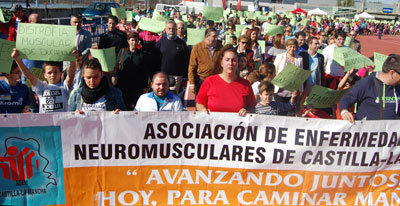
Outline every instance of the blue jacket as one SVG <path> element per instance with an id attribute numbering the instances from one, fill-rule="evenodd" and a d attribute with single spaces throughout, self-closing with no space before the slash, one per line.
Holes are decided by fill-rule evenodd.
<path id="1" fill-rule="evenodd" d="M 112 87 L 110 87 L 105 95 L 106 101 L 106 110 L 108 111 L 112 111 L 118 109 L 123 111 L 127 110 L 123 100 L 121 92 L 117 89 Z M 82 98 L 81 94 L 82 92 L 82 88 L 80 87 L 81 88 L 77 88 L 72 91 L 68 102 L 69 107 L 68 111 L 76 111 L 77 109 L 81 109 L 82 103 Z"/>
<path id="2" fill-rule="evenodd" d="M 351 107 L 354 103 L 357 103 L 357 111 L 355 115 L 355 120 L 361 120 L 366 117 L 368 121 L 369 120 L 380 120 L 380 105 L 377 90 L 375 85 L 374 80 L 378 75 L 380 73 L 371 73 L 370 75 L 364 78 L 359 81 L 353 86 L 348 94 L 344 95 L 340 102 L 339 106 L 339 110 L 347 109 Z M 398 111 L 400 95 L 400 86 L 392 86 L 386 85 L 381 81 L 377 77 L 379 85 L 379 89 L 381 90 L 383 106 L 384 119 L 397 119 L 398 117 L 397 113 Z"/>

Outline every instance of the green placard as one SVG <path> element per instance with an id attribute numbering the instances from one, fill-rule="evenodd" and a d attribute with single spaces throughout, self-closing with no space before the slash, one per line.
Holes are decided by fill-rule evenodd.
<path id="1" fill-rule="evenodd" d="M 187 45 L 195 45 L 200 42 L 204 40 L 205 38 L 205 33 L 206 29 L 196 29 L 188 28 L 187 31 Z"/>
<path id="2" fill-rule="evenodd" d="M 387 55 L 386 57 L 386 55 L 375 52 L 374 53 L 374 64 L 375 66 L 374 71 L 382 71 L 382 68 L 383 64 L 388 57 Z"/>
<path id="3" fill-rule="evenodd" d="M 305 103 L 305 105 L 311 105 L 315 108 L 329 108 L 337 104 L 343 96 L 347 91 L 348 90 L 343 90 L 339 91 L 324 87 L 318 85 L 314 85 Z"/>
<path id="4" fill-rule="evenodd" d="M 247 15 L 248 20 L 249 19 L 253 19 L 253 21 L 256 17 L 256 14 L 253 12 L 248 12 Z"/>
<path id="5" fill-rule="evenodd" d="M 117 8 L 111 7 L 111 11 L 113 16 L 115 16 L 119 19 L 126 19 L 127 17 L 125 10 L 125 7 L 121 7 Z"/>
<path id="6" fill-rule="evenodd" d="M 245 25 L 235 25 L 235 30 L 236 32 L 240 32 L 241 34 L 242 30 L 247 26 Z"/>
<path id="7" fill-rule="evenodd" d="M 115 51 L 115 47 L 110 47 L 112 48 L 102 49 L 90 49 L 90 52 L 93 57 L 98 59 L 102 67 L 102 70 L 106 72 L 110 72 L 113 71 L 116 64 L 116 58 Z"/>
<path id="8" fill-rule="evenodd" d="M 267 30 L 266 34 L 270 36 L 276 36 L 278 34 L 283 34 L 284 32 L 284 26 L 278 26 L 270 24 L 267 25 Z"/>
<path id="9" fill-rule="evenodd" d="M 36 68 L 32 67 L 30 70 L 31 73 L 37 78 L 41 81 L 47 81 L 44 77 L 44 72 L 42 68 Z M 32 86 L 30 81 L 26 81 L 26 85 L 29 87 L 33 87 Z"/>
<path id="10" fill-rule="evenodd" d="M 246 24 L 246 19 L 244 17 L 240 17 L 239 20 L 240 20 L 240 24 Z"/>
<path id="11" fill-rule="evenodd" d="M 320 23 L 322 19 L 320 16 L 316 16 L 316 22 Z"/>
<path id="12" fill-rule="evenodd" d="M 240 17 L 244 17 L 244 12 L 242 11 L 237 11 L 237 15 Z"/>
<path id="13" fill-rule="evenodd" d="M 182 19 L 184 22 L 188 22 L 188 18 L 187 15 L 182 15 Z"/>
<path id="14" fill-rule="evenodd" d="M 352 68 L 357 69 L 365 67 L 365 65 L 373 65 L 373 62 L 368 58 L 362 55 L 356 51 L 348 47 L 342 47 L 338 48 L 335 48 L 334 53 L 334 61 L 336 61 L 340 65 L 345 67 L 345 71 L 348 71 L 352 69 Z"/>
<path id="15" fill-rule="evenodd" d="M 16 43 L 12 41 L 9 41 L 4 39 L 0 39 L 0 72 L 9 73 L 10 73 L 13 60 L 11 56 L 11 54 L 16 45 Z"/>
<path id="16" fill-rule="evenodd" d="M 344 45 L 350 47 L 353 41 L 353 39 L 351 37 L 347 36 L 345 40 Z"/>
<path id="17" fill-rule="evenodd" d="M 164 16 L 161 16 L 159 12 L 158 11 L 154 11 L 153 14 L 152 19 L 164 22 L 168 22 L 169 20 L 169 18 Z"/>
<path id="18" fill-rule="evenodd" d="M 271 82 L 279 87 L 293 92 L 299 90 L 310 75 L 313 71 L 310 71 L 299 68 L 296 65 L 292 64 L 288 64 Z"/>
<path id="19" fill-rule="evenodd" d="M 140 20 L 138 26 L 139 24 L 140 29 L 153 32 L 155 33 L 159 33 L 163 31 L 165 27 L 165 22 L 163 21 L 159 21 L 157 20 L 144 17 L 143 16 Z"/>
<path id="20" fill-rule="evenodd" d="M 1 22 L 5 23 L 5 19 L 1 8 L 0 9 L 0 22 Z"/>
<path id="21" fill-rule="evenodd" d="M 294 26 L 297 22 L 297 21 L 296 17 L 292 17 L 290 21 L 290 24 Z"/>
<path id="22" fill-rule="evenodd" d="M 265 40 L 258 40 L 258 43 L 261 48 L 261 53 L 264 54 L 265 54 Z"/>
<path id="23" fill-rule="evenodd" d="M 51 61 L 75 61 L 75 56 L 71 53 L 75 49 L 76 33 L 76 26 L 55 25 L 43 24 L 18 23 L 18 32 L 16 44 L 16 47 L 19 51 L 21 58 L 34 60 Z"/>
<path id="24" fill-rule="evenodd" d="M 203 9 L 203 14 L 204 18 L 208 20 L 212 20 L 216 22 L 220 22 L 222 21 L 223 13 L 224 9 L 220 7 L 204 6 Z"/>
<path id="25" fill-rule="evenodd" d="M 263 22 L 268 20 L 269 17 L 264 15 L 257 15 L 255 16 L 259 19 L 258 20 Z"/>
<path id="26" fill-rule="evenodd" d="M 225 45 L 230 44 L 230 39 L 231 35 L 227 34 L 225 34 Z"/>
<path id="27" fill-rule="evenodd" d="M 133 16 L 133 15 L 132 11 L 126 11 L 127 22 L 132 22 Z"/>
<path id="28" fill-rule="evenodd" d="M 301 22 L 300 21 L 301 25 L 306 26 L 310 24 L 310 20 L 305 18 L 305 20 L 304 18 Z"/>

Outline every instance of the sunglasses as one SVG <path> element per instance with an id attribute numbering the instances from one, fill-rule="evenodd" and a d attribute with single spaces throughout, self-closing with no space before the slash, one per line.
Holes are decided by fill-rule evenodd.
<path id="1" fill-rule="evenodd" d="M 243 44 L 248 44 L 248 42 L 240 42 Z"/>

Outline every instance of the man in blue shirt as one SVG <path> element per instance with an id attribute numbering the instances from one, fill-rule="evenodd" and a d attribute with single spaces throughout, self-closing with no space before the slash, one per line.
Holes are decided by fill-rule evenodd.
<path id="1" fill-rule="evenodd" d="M 310 71 L 314 70 L 306 81 L 304 85 L 304 91 L 301 97 L 301 104 L 305 101 L 305 97 L 307 97 L 311 91 L 312 87 L 315 85 L 322 85 L 324 81 L 325 72 L 324 67 L 324 57 L 321 53 L 317 53 L 319 46 L 319 42 L 318 38 L 314 37 L 310 37 L 308 40 L 308 50 L 301 52 L 299 55 L 303 57 L 303 68 Z"/>

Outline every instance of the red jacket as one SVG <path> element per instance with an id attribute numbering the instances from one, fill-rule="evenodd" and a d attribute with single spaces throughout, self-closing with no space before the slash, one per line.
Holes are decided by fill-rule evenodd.
<path id="1" fill-rule="evenodd" d="M 15 33 L 16 18 L 17 17 L 13 16 L 8 23 L 0 23 L 0 31 L 1 33 L 8 34 L 8 40 L 11 41 L 16 41 L 16 31 Z M 26 22 L 24 17 L 23 20 L 19 23 L 23 23 Z"/>

